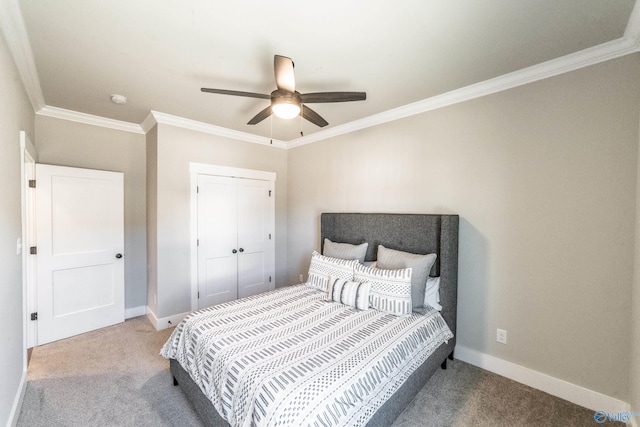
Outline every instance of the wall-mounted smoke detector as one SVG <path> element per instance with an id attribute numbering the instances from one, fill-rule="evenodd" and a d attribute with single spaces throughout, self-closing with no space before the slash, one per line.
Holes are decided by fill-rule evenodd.
<path id="1" fill-rule="evenodd" d="M 110 99 L 111 99 L 112 102 L 116 104 L 126 104 L 127 100 L 128 99 L 124 96 L 119 94 L 112 94 Z"/>

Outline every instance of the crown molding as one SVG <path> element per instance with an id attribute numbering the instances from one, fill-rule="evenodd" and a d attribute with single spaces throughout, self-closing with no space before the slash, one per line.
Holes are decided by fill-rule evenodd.
<path id="1" fill-rule="evenodd" d="M 16 0 L 2 0 L 0 3 L 0 25 L 9 49 L 19 73 L 26 93 L 31 103 L 33 109 L 37 112 L 45 106 L 44 98 L 38 76 L 33 55 L 28 37 L 20 10 Z"/>
<path id="2" fill-rule="evenodd" d="M 482 82 L 386 111 L 285 142 L 188 119 L 163 113 L 152 111 L 140 125 L 49 106 L 45 104 L 28 36 L 17 0 L 0 0 L 0 27 L 3 33 L 33 108 L 37 114 L 135 133 L 147 133 L 157 122 L 238 140 L 283 148 L 293 148 L 434 110 L 538 81 L 640 51 L 640 1 L 636 2 L 630 15 L 623 37 L 612 41 Z"/>
<path id="3" fill-rule="evenodd" d="M 156 123 L 165 124 L 182 128 L 242 141 L 281 148 L 286 149 L 288 144 L 283 141 L 269 138 L 214 125 L 185 118 L 155 111 L 151 111 L 149 116 L 144 120 L 142 128 L 146 131 L 150 130 Z"/>
<path id="4" fill-rule="evenodd" d="M 551 60 L 478 83 L 360 119 L 306 136 L 297 138 L 288 142 L 287 148 L 293 148 L 408 117 L 489 95 L 593 65 L 640 51 L 640 2 L 636 2 L 623 37 L 615 40 L 555 59 Z"/>
<path id="5" fill-rule="evenodd" d="M 66 120 L 118 130 L 140 134 L 145 134 L 141 125 L 137 124 L 88 114 L 56 107 L 46 106 L 35 113 L 38 115 L 46 116 Z"/>
<path id="6" fill-rule="evenodd" d="M 623 38 L 627 40 L 631 44 L 635 45 L 635 51 L 640 50 L 640 2 L 636 1 L 633 8 L 624 33 Z"/>

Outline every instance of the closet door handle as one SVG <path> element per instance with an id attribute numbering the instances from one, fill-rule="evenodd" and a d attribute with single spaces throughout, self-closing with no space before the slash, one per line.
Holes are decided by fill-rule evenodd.
<path id="1" fill-rule="evenodd" d="M 240 247 L 239 252 L 243 253 L 241 252 L 244 252 L 244 250 L 245 249 L 241 248 Z"/>
<path id="2" fill-rule="evenodd" d="M 234 248 L 232 251 L 233 254 L 236 254 L 237 252 L 236 248 L 235 250 Z"/>

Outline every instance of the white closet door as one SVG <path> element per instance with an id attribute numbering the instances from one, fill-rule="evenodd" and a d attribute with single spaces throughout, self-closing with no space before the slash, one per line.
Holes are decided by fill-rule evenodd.
<path id="1" fill-rule="evenodd" d="M 239 248 L 238 267 L 238 297 L 241 298 L 267 291 L 271 289 L 270 264 L 271 259 L 270 252 L 271 243 L 269 230 L 271 222 L 269 196 L 269 181 L 246 179 L 237 179 L 238 207 L 238 244 Z"/>
<path id="2" fill-rule="evenodd" d="M 36 169 L 37 289 L 38 327 L 38 346 L 43 344 L 124 321 L 124 265 L 123 174 L 119 173 L 37 164 Z"/>
<path id="3" fill-rule="evenodd" d="M 237 299 L 238 295 L 237 280 L 237 199 L 236 182 L 235 178 L 206 175 L 198 175 L 198 290 L 199 294 L 198 308 L 204 308 L 213 305 Z"/>

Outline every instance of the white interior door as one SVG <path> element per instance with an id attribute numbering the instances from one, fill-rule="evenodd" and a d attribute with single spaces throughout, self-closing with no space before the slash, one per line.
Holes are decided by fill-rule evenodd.
<path id="1" fill-rule="evenodd" d="M 43 344 L 124 321 L 124 266 L 123 173 L 36 164 L 37 283 L 38 327 L 38 345 Z"/>
<path id="2" fill-rule="evenodd" d="M 198 182 L 198 304 L 198 308 L 204 308 L 213 305 L 237 299 L 238 295 L 237 286 L 237 260 L 238 256 L 237 235 L 237 196 L 235 178 L 206 175 L 198 175 Z"/>
<path id="3" fill-rule="evenodd" d="M 260 180 L 246 179 L 237 179 L 238 203 L 238 244 L 239 248 L 238 265 L 238 298 L 246 297 L 267 291 L 271 288 L 270 265 L 271 258 L 269 254 L 271 236 L 270 231 L 270 219 L 269 182 Z"/>

